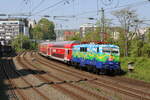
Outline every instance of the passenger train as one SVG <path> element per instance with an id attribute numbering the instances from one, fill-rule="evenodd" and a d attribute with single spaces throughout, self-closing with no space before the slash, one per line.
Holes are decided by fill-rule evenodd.
<path id="1" fill-rule="evenodd" d="M 86 43 L 82 43 L 78 41 L 62 41 L 60 42 L 45 42 L 39 43 L 38 49 L 40 54 L 47 57 L 61 61 L 62 61 L 68 64 L 74 65 L 82 69 L 84 68 L 90 70 L 88 71 L 93 71 L 97 73 L 104 73 L 102 74 L 118 72 L 121 70 L 120 65 L 119 57 L 120 57 L 119 47 L 115 45 L 103 43 L 101 42 Z"/>

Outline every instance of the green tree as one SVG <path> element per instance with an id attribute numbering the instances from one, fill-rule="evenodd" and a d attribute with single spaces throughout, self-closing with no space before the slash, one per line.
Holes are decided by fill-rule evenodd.
<path id="1" fill-rule="evenodd" d="M 37 40 L 41 40 L 42 39 L 43 33 L 40 26 L 38 25 L 36 25 L 32 30 L 33 39 Z"/>
<path id="2" fill-rule="evenodd" d="M 101 37 L 100 39 L 100 29 L 97 28 L 96 31 L 91 31 L 87 33 L 86 33 L 85 37 L 80 40 L 82 41 L 100 41 Z"/>
<path id="3" fill-rule="evenodd" d="M 11 43 L 11 46 L 17 51 L 27 50 L 31 49 L 31 45 L 32 43 L 29 38 L 29 37 L 22 34 L 18 35 Z"/>
<path id="4" fill-rule="evenodd" d="M 150 28 L 148 28 L 148 30 L 146 34 L 147 34 L 146 37 L 147 37 L 145 42 L 147 43 L 144 43 L 143 48 L 143 56 L 150 57 Z"/>
<path id="5" fill-rule="evenodd" d="M 129 52 L 132 57 L 141 57 L 143 54 L 143 47 L 144 45 L 142 40 L 141 40 L 137 37 L 135 38 L 131 41 L 130 42 L 131 46 L 130 44 Z"/>
<path id="6" fill-rule="evenodd" d="M 54 23 L 45 18 L 42 18 L 38 23 L 38 24 L 40 27 L 43 34 L 42 39 L 47 40 L 47 39 L 54 40 L 56 39 L 56 35 L 54 31 Z"/>
<path id="7" fill-rule="evenodd" d="M 41 40 L 55 40 L 56 39 L 56 35 L 54 31 L 54 23 L 53 22 L 48 20 L 49 19 L 43 18 L 38 22 L 38 23 L 32 30 L 33 39 L 39 40 L 43 39 Z"/>
<path id="8" fill-rule="evenodd" d="M 118 32 L 119 34 L 119 35 L 118 39 L 114 40 L 112 37 L 112 42 L 111 43 L 118 45 L 120 48 L 120 55 L 123 56 L 124 56 L 125 49 L 124 42 L 125 42 L 124 29 L 120 27 L 112 27 L 111 31 L 112 29 L 113 32 L 112 31 L 112 35 L 113 33 L 114 32 Z"/>
<path id="9" fill-rule="evenodd" d="M 68 39 L 69 40 L 76 40 L 80 41 L 81 40 L 80 35 L 81 34 L 77 33 L 76 34 Z"/>

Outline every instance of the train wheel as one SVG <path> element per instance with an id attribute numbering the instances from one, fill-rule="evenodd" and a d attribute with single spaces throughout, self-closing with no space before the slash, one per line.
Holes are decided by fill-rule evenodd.
<path id="1" fill-rule="evenodd" d="M 85 68 L 83 66 L 79 66 L 80 71 L 81 70 L 85 70 Z"/>
<path id="2" fill-rule="evenodd" d="M 73 64 L 69 61 L 67 61 L 67 64 L 70 66 Z"/>
<path id="3" fill-rule="evenodd" d="M 96 67 L 93 67 L 93 73 L 97 74 L 98 70 Z"/>
<path id="4" fill-rule="evenodd" d="M 104 69 L 100 69 L 99 74 L 102 75 L 106 74 L 106 70 Z"/>
<path id="5" fill-rule="evenodd" d="M 90 65 L 89 67 L 88 64 L 86 69 L 89 73 L 91 70 Z"/>

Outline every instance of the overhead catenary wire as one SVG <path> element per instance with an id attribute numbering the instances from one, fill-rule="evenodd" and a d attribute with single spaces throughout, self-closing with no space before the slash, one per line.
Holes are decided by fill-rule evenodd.
<path id="1" fill-rule="evenodd" d="M 42 0 L 34 7 L 33 8 L 31 11 L 33 12 L 37 10 L 35 9 L 37 9 L 43 4 L 45 0 Z"/>
<path id="2" fill-rule="evenodd" d="M 108 6 L 112 4 L 114 0 L 104 0 L 106 1 L 102 0 L 100 1 L 106 6 Z"/>
<path id="3" fill-rule="evenodd" d="M 113 8 L 108 8 L 104 10 L 111 11 L 116 10 L 122 8 L 120 9 L 125 8 L 131 8 L 143 5 L 148 4 L 148 1 L 147 0 L 143 1 L 130 4 L 123 5 Z"/>
<path id="4" fill-rule="evenodd" d="M 104 8 L 105 12 L 110 12 L 110 11 L 118 9 L 124 7 L 131 7 L 132 5 L 132 7 L 141 5 L 145 4 L 149 4 L 147 2 L 147 0 L 140 2 L 138 2 L 130 4 L 123 5 L 115 8 L 109 8 L 105 9 Z M 101 10 L 96 11 L 98 10 L 92 10 L 94 11 L 89 11 L 80 13 L 75 15 L 74 15 L 73 19 L 74 18 L 78 16 L 85 15 L 86 14 L 95 13 L 95 14 L 99 11 Z M 56 6 L 61 3 L 65 2 L 67 0 L 62 0 L 58 2 L 48 7 L 46 7 L 50 9 L 52 7 Z M 30 16 L 34 16 L 34 14 L 29 15 L 31 14 L 28 15 Z M 69 16 L 68 14 L 66 17 Z M 40 1 L 42 2 L 43 0 Z M 40 12 L 39 10 L 38 12 Z M 37 16 L 39 16 L 38 14 Z M 97 0 L 97 1 L 98 1 L 99 0 Z M 44 9 L 43 8 L 43 10 L 44 10 Z M 41 11 L 42 11 L 42 10 L 41 9 Z M 41 16 L 42 16 L 42 15 L 41 14 Z"/>
<path id="5" fill-rule="evenodd" d="M 110 12 L 117 9 L 128 7 L 132 7 L 139 6 L 145 4 L 147 4 L 148 1 L 146 0 L 144 1 L 138 2 L 130 4 L 128 4 L 120 6 L 113 8 L 107 8 L 103 9 L 107 12 Z M 91 13 L 97 13 L 98 11 L 102 11 L 100 10 L 97 11 L 95 10 L 91 11 L 89 11 L 80 13 L 75 16 L 79 16 Z"/>
<path id="6" fill-rule="evenodd" d="M 33 14 L 32 16 L 45 11 L 58 5 L 65 2 L 65 1 L 69 1 L 67 0 L 62 0 L 54 4 L 49 6 L 50 7 L 47 7 L 34 13 Z"/>

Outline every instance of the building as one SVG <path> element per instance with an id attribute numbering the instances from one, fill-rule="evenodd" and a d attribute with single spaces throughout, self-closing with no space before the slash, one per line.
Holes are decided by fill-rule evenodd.
<path id="1" fill-rule="evenodd" d="M 75 31 L 67 30 L 68 31 L 64 31 L 64 40 L 67 40 L 75 35 L 76 32 Z"/>
<path id="2" fill-rule="evenodd" d="M 96 29 L 96 25 L 89 23 L 85 24 L 84 24 L 80 26 L 80 33 L 81 37 L 85 37 L 86 33 L 93 31 L 97 30 Z"/>
<path id="3" fill-rule="evenodd" d="M 28 36 L 29 34 L 29 29 L 27 23 L 26 25 L 27 21 L 26 19 L 0 19 L 0 41 L 2 45 L 6 45 L 7 44 L 14 38 L 18 35 L 22 33 L 23 34 Z"/>
<path id="4" fill-rule="evenodd" d="M 36 24 L 36 21 L 34 20 L 28 20 L 28 26 L 32 28 L 34 28 Z"/>

